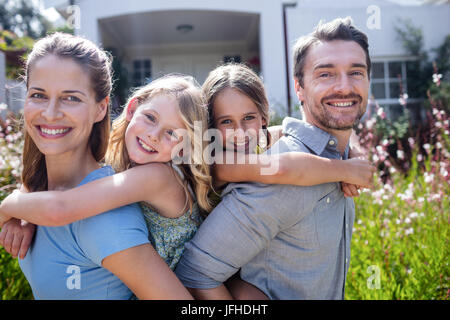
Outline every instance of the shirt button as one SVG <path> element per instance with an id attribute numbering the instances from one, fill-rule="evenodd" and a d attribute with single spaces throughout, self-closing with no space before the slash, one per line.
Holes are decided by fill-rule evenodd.
<path id="1" fill-rule="evenodd" d="M 335 141 L 334 140 L 330 140 L 329 143 L 330 146 L 334 146 L 335 145 Z"/>

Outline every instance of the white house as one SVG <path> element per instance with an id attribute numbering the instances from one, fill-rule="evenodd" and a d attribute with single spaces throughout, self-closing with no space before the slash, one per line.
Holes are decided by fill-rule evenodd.
<path id="1" fill-rule="evenodd" d="M 400 81 L 406 92 L 406 62 L 416 58 L 407 54 L 396 36 L 395 27 L 401 19 L 408 18 L 423 31 L 425 47 L 427 51 L 440 45 L 450 30 L 450 5 L 413 5 L 417 0 L 409 1 L 410 5 L 399 4 L 399 0 L 300 0 L 296 1 L 276 0 L 152 0 L 44 0 L 46 8 L 54 7 L 67 18 L 68 23 L 75 27 L 75 33 L 86 37 L 106 48 L 114 48 L 127 70 L 132 86 L 141 84 L 151 79 L 170 72 L 191 73 L 201 84 L 209 71 L 222 62 L 232 60 L 246 62 L 258 70 L 264 81 L 272 108 L 280 115 L 293 113 L 298 102 L 293 90 L 291 46 L 297 38 L 312 31 L 320 20 L 329 21 L 337 17 L 351 16 L 355 25 L 368 35 L 373 66 L 371 91 L 380 105 L 390 106 L 393 111 L 398 103 Z"/>

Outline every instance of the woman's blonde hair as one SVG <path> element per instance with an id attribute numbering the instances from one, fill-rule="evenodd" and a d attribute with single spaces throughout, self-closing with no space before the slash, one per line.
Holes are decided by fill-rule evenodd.
<path id="1" fill-rule="evenodd" d="M 46 56 L 51 55 L 64 59 L 70 59 L 75 62 L 86 71 L 90 79 L 90 84 L 95 94 L 95 99 L 97 103 L 109 96 L 112 88 L 111 69 L 111 59 L 109 55 L 92 42 L 81 37 L 63 33 L 55 33 L 37 41 L 27 59 L 25 69 L 25 82 L 28 89 L 29 74 L 36 62 Z M 23 165 L 22 178 L 22 182 L 29 191 L 43 191 L 48 189 L 48 179 L 45 158 L 29 135 L 24 129 L 24 148 L 22 158 Z M 99 162 L 103 160 L 107 147 L 110 128 L 110 116 L 109 107 L 103 120 L 94 124 L 88 142 L 88 146 L 95 160 Z"/>
<path id="2" fill-rule="evenodd" d="M 179 111 L 182 120 L 187 131 L 190 151 L 188 154 L 191 159 L 176 166 L 182 171 L 185 178 L 184 181 L 178 179 L 185 189 L 187 198 L 191 209 L 194 201 L 189 191 L 189 187 L 194 191 L 198 205 L 204 211 L 208 212 L 212 210 L 212 206 L 208 197 L 208 193 L 212 186 L 209 166 L 205 162 L 203 158 L 203 151 L 206 145 L 202 138 L 203 131 L 207 129 L 207 110 L 202 92 L 200 87 L 192 77 L 179 74 L 170 74 L 155 80 L 148 84 L 136 90 L 129 98 L 126 104 L 128 107 L 132 103 L 136 103 L 140 105 L 161 94 L 168 95 L 174 97 L 178 103 Z M 113 121 L 110 139 L 105 159 L 118 173 L 131 167 L 132 163 L 129 157 L 125 142 L 125 135 L 129 122 L 126 117 L 127 107 L 124 107 L 122 112 L 117 119 Z M 201 125 L 202 137 L 197 137 L 194 136 L 194 125 Z"/>
<path id="3" fill-rule="evenodd" d="M 267 145 L 270 145 L 270 137 L 266 129 L 270 121 L 269 110 L 269 104 L 263 83 L 260 77 L 251 69 L 244 64 L 230 63 L 219 66 L 210 72 L 202 87 L 206 101 L 209 115 L 209 127 L 214 127 L 214 102 L 218 95 L 225 89 L 232 88 L 237 90 L 249 98 L 256 106 L 262 117 L 266 122 L 266 126 L 263 126 L 267 139 Z"/>

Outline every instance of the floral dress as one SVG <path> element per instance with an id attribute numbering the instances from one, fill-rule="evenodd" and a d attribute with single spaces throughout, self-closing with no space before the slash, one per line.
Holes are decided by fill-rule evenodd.
<path id="1" fill-rule="evenodd" d="M 177 218 L 168 218 L 160 215 L 145 203 L 141 202 L 140 206 L 144 215 L 149 231 L 149 239 L 156 251 L 165 261 L 172 270 L 174 270 L 184 250 L 184 245 L 187 241 L 191 240 L 197 230 L 203 219 L 201 215 L 197 204 L 195 202 L 192 208 L 192 213 L 189 209 L 181 216 Z"/>

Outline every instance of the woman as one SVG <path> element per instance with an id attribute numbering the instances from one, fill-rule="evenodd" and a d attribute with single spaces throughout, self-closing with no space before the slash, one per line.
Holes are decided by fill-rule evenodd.
<path id="1" fill-rule="evenodd" d="M 100 165 L 106 151 L 109 136 L 110 122 L 108 106 L 111 89 L 111 62 L 107 55 L 91 42 L 79 37 L 56 33 L 37 42 L 27 60 L 26 71 L 27 96 L 24 107 L 25 141 L 23 156 L 23 184 L 27 191 L 66 190 L 115 173 L 111 167 Z M 146 225 L 140 210 L 135 204 L 116 209 L 60 227 L 37 227 L 34 241 L 25 259 L 18 261 L 31 286 L 36 299 L 130 299 L 133 293 L 140 299 L 191 299 L 192 297 L 149 243 Z M 16 228 L 21 228 L 19 221 L 14 220 L 6 223 L 16 224 Z"/>

